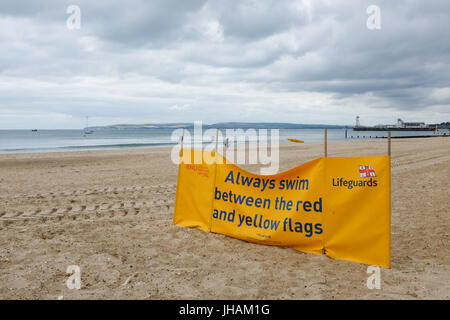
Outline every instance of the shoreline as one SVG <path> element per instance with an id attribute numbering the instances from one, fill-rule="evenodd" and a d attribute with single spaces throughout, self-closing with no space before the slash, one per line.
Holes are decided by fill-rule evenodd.
<path id="1" fill-rule="evenodd" d="M 60 150 L 63 149 L 70 149 L 70 147 L 61 147 L 53 151 L 38 151 L 34 152 L 30 151 L 18 152 L 0 152 L 0 157 L 10 155 L 27 155 L 52 154 L 68 154 L 86 152 L 103 152 L 114 151 L 118 152 L 122 151 L 139 150 L 167 149 L 171 149 L 179 144 L 178 143 L 168 144 L 164 144 L 151 146 L 146 145 L 141 147 L 127 147 L 119 148 L 115 147 L 109 148 L 108 147 L 102 148 L 93 147 L 84 149 L 84 147 L 76 148 L 80 150 Z M 364 141 L 375 141 L 379 139 L 387 139 L 387 137 L 382 136 L 378 137 L 360 138 L 356 137 L 340 140 L 328 140 L 328 144 L 339 143 L 349 143 L 357 141 L 359 142 Z M 391 136 L 391 139 L 405 139 L 403 140 L 416 139 L 441 138 L 450 137 L 450 134 L 448 135 L 444 133 L 443 135 L 415 136 Z M 295 143 L 287 141 L 279 142 L 279 146 L 293 146 Z M 306 141 L 301 144 L 323 144 L 323 141 Z M 206 146 L 208 143 L 204 142 Z M 248 149 L 248 142 L 246 146 Z"/>

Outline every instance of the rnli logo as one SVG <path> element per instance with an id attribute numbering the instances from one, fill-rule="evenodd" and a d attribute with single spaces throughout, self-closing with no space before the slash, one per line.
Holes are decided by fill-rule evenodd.
<path id="1" fill-rule="evenodd" d="M 359 173 L 361 178 L 377 177 L 376 176 L 373 166 L 372 168 L 372 166 L 360 165 L 359 168 Z"/>
<path id="2" fill-rule="evenodd" d="M 333 178 L 332 183 L 332 187 L 345 187 L 349 189 L 360 187 L 377 187 L 378 183 L 375 172 L 373 166 L 363 165 L 359 165 L 359 174 L 361 179 L 350 179 L 348 180 L 342 177 L 337 177 Z"/>
<path id="3" fill-rule="evenodd" d="M 186 164 L 186 168 L 189 170 L 191 170 L 197 172 L 198 175 L 208 178 L 209 176 L 209 169 L 208 167 L 204 165 L 192 164 Z"/>

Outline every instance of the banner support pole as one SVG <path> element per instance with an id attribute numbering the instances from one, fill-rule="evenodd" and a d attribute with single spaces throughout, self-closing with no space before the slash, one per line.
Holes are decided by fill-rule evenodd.
<path id="1" fill-rule="evenodd" d="M 392 207 L 392 192 L 391 187 L 392 189 L 391 169 L 391 131 L 388 131 L 388 147 L 389 167 L 389 241 L 390 245 L 389 250 L 389 254 L 391 251 L 391 227 Z"/>
<path id="2" fill-rule="evenodd" d="M 217 158 L 218 142 L 218 136 L 219 130 L 217 127 L 216 132 L 216 142 L 214 156 L 214 185 L 215 185 L 217 174 L 217 162 L 218 156 Z M 212 214 L 210 220 L 209 232 L 211 232 L 213 219 Z M 213 208 L 214 200 L 214 194 L 212 198 L 212 203 L 211 207 Z"/>
<path id="3" fill-rule="evenodd" d="M 183 154 L 183 150 L 184 136 L 184 130 L 185 130 L 183 127 L 182 132 L 180 147 L 180 162 L 181 164 Z"/>
<path id="4" fill-rule="evenodd" d="M 217 153 L 218 149 L 218 136 L 219 130 L 217 127 L 216 132 L 216 140 L 215 149 L 215 153 Z"/>
<path id="5" fill-rule="evenodd" d="M 389 130 L 388 135 L 388 156 L 391 156 L 391 133 Z"/>
<path id="6" fill-rule="evenodd" d="M 182 130 L 181 145 L 181 151 L 183 149 L 184 137 L 184 129 L 185 131 L 184 127 Z"/>
<path id="7" fill-rule="evenodd" d="M 327 128 L 324 128 L 324 158 L 327 158 Z M 322 241 L 322 254 L 326 255 L 325 240 L 323 236 Z"/>

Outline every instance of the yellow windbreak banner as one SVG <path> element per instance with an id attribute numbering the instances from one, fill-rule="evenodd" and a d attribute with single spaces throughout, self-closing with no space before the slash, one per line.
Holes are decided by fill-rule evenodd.
<path id="1" fill-rule="evenodd" d="M 214 153 L 203 151 L 183 150 L 183 156 L 191 156 L 191 162 L 195 155 L 197 164 L 180 163 L 179 167 L 177 191 L 174 218 L 174 224 L 184 227 L 195 227 L 203 231 L 219 233 L 247 241 L 263 244 L 289 247 L 304 252 L 319 254 L 324 253 L 333 258 L 348 260 L 390 268 L 390 184 L 389 157 L 319 158 L 277 175 L 259 175 L 250 173 L 227 161 L 221 156 Z M 216 155 L 218 164 L 214 164 L 212 160 Z"/>

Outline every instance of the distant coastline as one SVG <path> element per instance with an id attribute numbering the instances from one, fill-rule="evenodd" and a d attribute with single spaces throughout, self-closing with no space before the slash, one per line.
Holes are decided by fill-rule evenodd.
<path id="1" fill-rule="evenodd" d="M 221 122 L 223 123 L 207 124 L 203 124 L 203 129 L 209 129 L 213 128 L 222 129 L 250 129 L 248 128 L 257 129 L 322 129 L 326 128 L 331 129 L 342 129 L 347 127 L 344 125 L 312 124 L 281 123 L 273 122 Z M 131 129 L 135 130 L 138 129 L 174 129 L 181 128 L 190 129 L 194 128 L 194 123 L 149 123 L 147 124 L 117 124 L 105 126 L 95 126 L 97 127 L 90 126 L 89 129 L 97 130 L 112 129 L 116 129 L 120 130 Z"/>

